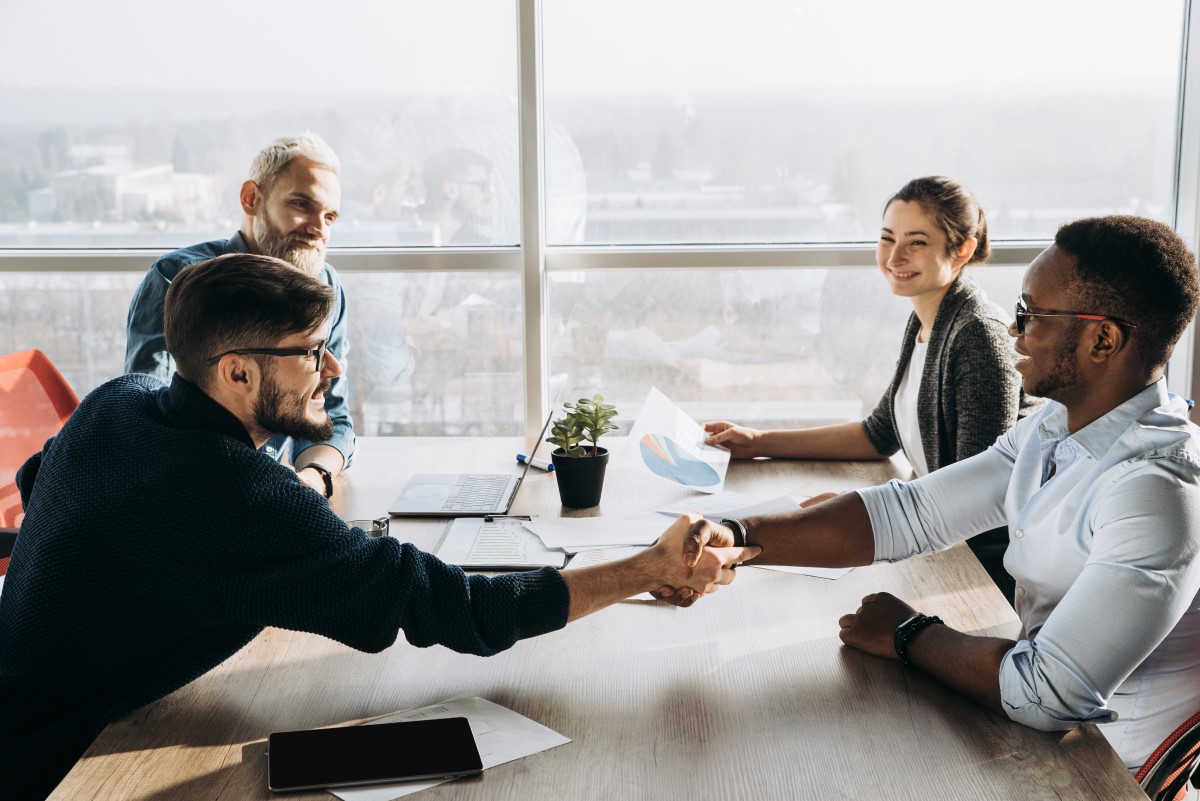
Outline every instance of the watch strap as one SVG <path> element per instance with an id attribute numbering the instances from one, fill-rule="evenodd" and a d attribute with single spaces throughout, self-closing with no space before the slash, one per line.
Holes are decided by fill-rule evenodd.
<path id="1" fill-rule="evenodd" d="M 318 472 L 321 476 L 323 480 L 325 490 L 324 494 L 327 499 L 331 498 L 333 493 L 333 477 L 331 471 L 319 464 L 315 463 L 310 463 L 305 465 L 302 469 L 312 469 Z"/>
<path id="2" fill-rule="evenodd" d="M 922 630 L 930 625 L 944 623 L 940 617 L 916 613 L 897 626 L 893 636 L 893 645 L 897 655 L 905 666 L 909 666 L 913 664 L 908 655 L 908 648 L 913 638 Z"/>
<path id="3" fill-rule="evenodd" d="M 730 529 L 732 533 L 735 547 L 745 547 L 747 544 L 747 534 L 745 526 L 740 520 L 730 519 L 725 519 L 720 522 Z"/>

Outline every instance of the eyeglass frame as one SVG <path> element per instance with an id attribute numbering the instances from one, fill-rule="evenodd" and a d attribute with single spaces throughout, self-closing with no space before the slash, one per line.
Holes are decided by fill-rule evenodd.
<path id="1" fill-rule="evenodd" d="M 241 348 L 228 350 L 205 361 L 208 366 L 216 365 L 224 356 L 232 354 L 245 355 L 264 355 L 280 357 L 293 356 L 311 356 L 315 358 L 316 364 L 315 372 L 320 373 L 323 367 L 324 359 L 328 351 L 328 339 L 321 341 L 316 348 Z"/>
<path id="2" fill-rule="evenodd" d="M 1014 326 L 1018 334 L 1024 334 L 1028 318 L 1035 317 L 1068 317 L 1094 321 L 1100 321 L 1109 320 L 1121 325 L 1131 328 L 1138 328 L 1135 324 L 1113 316 L 1090 313 L 1060 311 L 1040 312 L 1032 312 L 1022 298 L 1017 298 L 1014 308 Z"/>

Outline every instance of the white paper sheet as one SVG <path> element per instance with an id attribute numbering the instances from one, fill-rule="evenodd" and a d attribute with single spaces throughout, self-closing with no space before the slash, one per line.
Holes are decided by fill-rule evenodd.
<path id="1" fill-rule="evenodd" d="M 716 493 L 723 490 L 730 454 L 728 450 L 706 445 L 704 428 L 689 417 L 656 388 L 652 387 L 631 430 L 621 458 L 626 461 L 639 466 L 651 474 L 692 489 L 707 493 Z"/>
<path id="2" fill-rule="evenodd" d="M 810 576 L 831 580 L 835 580 L 855 569 L 853 567 L 845 568 L 829 568 L 811 567 L 791 566 L 759 565 L 755 564 L 746 566 L 757 568 Z"/>
<path id="3" fill-rule="evenodd" d="M 570 570 L 598 565 L 627 558 L 642 552 L 647 548 L 640 546 L 620 546 L 595 549 L 580 552 L 572 558 L 565 569 Z M 659 602 L 654 596 L 647 592 L 626 599 L 641 602 Z"/>
<path id="4" fill-rule="evenodd" d="M 724 519 L 742 519 L 753 516 L 775 514 L 796 510 L 800 502 L 790 494 L 768 499 L 756 499 L 733 492 L 723 492 L 710 496 L 702 496 L 665 507 L 658 510 L 661 514 L 676 516 L 688 511 L 697 512 L 708 519 L 718 522 Z"/>
<path id="5" fill-rule="evenodd" d="M 467 569 L 518 570 L 548 566 L 560 568 L 565 564 L 566 556 L 564 552 L 545 548 L 541 540 L 518 520 L 507 517 L 491 520 L 480 518 L 459 518 L 454 520 L 434 554 L 444 561 Z"/>
<path id="6" fill-rule="evenodd" d="M 564 518 L 534 517 L 524 522 L 526 526 L 537 535 L 548 548 L 558 548 L 572 554 L 580 551 L 612 546 L 653 545 L 670 524 L 662 515 L 652 512 L 637 515 L 617 517 Z"/>
<path id="7" fill-rule="evenodd" d="M 665 507 L 661 507 L 657 511 L 663 514 L 677 516 L 686 512 L 697 512 L 711 519 L 717 519 L 728 518 L 730 511 L 750 506 L 764 500 L 761 498 L 734 491 L 723 491 L 718 493 L 696 496 L 683 500 Z"/>
<path id="8" fill-rule="evenodd" d="M 419 709 L 398 713 L 367 724 L 459 717 L 468 717 L 485 770 L 489 768 L 570 742 L 568 738 L 511 710 L 476 696 L 461 696 Z M 330 790 L 331 794 L 348 801 L 387 801 L 433 787 L 451 779 L 409 782 L 363 788 L 350 788 Z"/>

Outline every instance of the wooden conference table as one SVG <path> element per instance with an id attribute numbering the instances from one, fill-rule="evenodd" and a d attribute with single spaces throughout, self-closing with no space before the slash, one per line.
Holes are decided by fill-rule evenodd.
<path id="1" fill-rule="evenodd" d="M 1094 726 L 1063 734 L 1032 731 L 968 702 L 914 670 L 841 646 L 836 620 L 872 591 L 887 590 L 963 630 L 1015 637 L 1018 621 L 969 551 L 959 546 L 943 553 L 855 570 L 837 581 L 744 567 L 734 583 L 686 610 L 651 602 L 627 601 L 489 659 L 409 646 L 403 639 L 376 656 L 360 653 L 321 637 L 270 628 L 215 671 L 106 729 L 51 797 L 55 799 L 264 799 L 274 797 L 266 788 L 265 737 L 273 731 L 349 724 L 467 694 L 506 706 L 571 738 L 571 743 L 422 792 L 423 799 L 956 799 L 1146 799 Z M 512 470 L 521 439 L 376 439 L 361 439 L 354 467 L 338 481 L 334 507 L 346 519 L 381 516 L 405 477 L 415 472 Z M 896 474 L 893 463 L 760 462 L 732 464 L 726 488 L 768 496 L 846 489 L 881 483 Z M 562 510 L 553 475 L 531 469 L 518 495 L 513 514 L 609 515 L 654 509 L 689 496 L 688 492 L 613 461 L 599 510 Z M 432 549 L 446 522 L 392 519 L 391 534 Z M 323 791 L 288 798 L 332 798 Z"/>

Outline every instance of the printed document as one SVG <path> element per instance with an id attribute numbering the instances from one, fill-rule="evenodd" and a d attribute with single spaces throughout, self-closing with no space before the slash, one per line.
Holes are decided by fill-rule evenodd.
<path id="1" fill-rule="evenodd" d="M 571 742 L 568 738 L 511 710 L 476 696 L 461 696 L 422 708 L 388 716 L 364 725 L 454 717 L 467 717 L 485 770 L 489 768 Z M 362 788 L 330 789 L 331 793 L 347 801 L 387 801 L 423 790 L 451 780 L 439 779 L 408 782 Z"/>
<path id="2" fill-rule="evenodd" d="M 730 451 L 705 444 L 706 434 L 703 427 L 689 417 L 656 388 L 652 388 L 630 432 L 622 458 L 657 476 L 689 488 L 708 493 L 720 492 L 723 488 L 730 458 Z"/>

